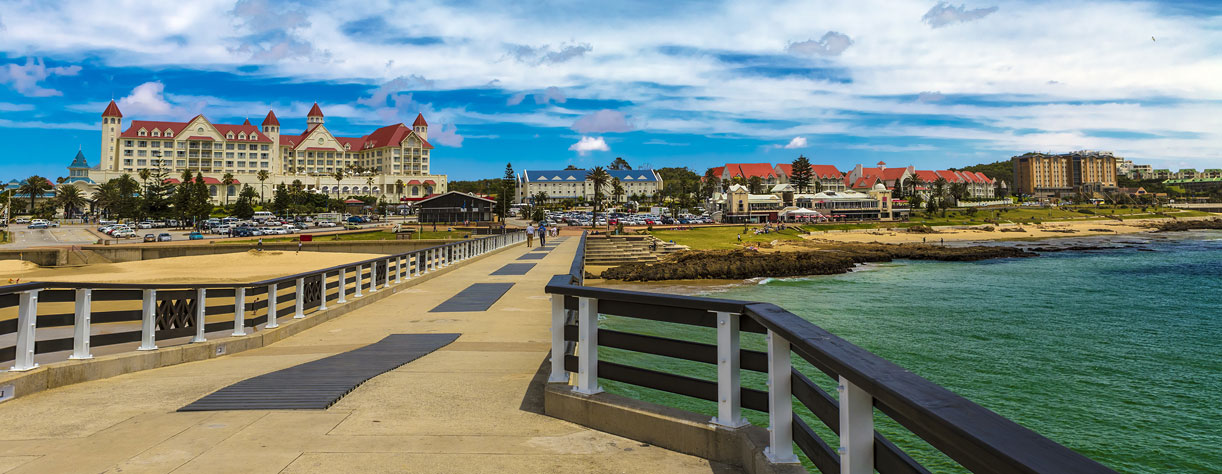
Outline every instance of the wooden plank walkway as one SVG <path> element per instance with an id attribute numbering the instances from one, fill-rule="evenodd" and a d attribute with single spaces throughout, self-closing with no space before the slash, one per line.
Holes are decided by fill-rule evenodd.
<path id="1" fill-rule="evenodd" d="M 417 359 L 453 342 L 460 334 L 395 334 L 387 336 L 380 341 L 361 348 L 247 379 L 221 389 L 179 409 L 179 412 L 233 410 L 265 410 L 326 409 L 367 380 Z"/>

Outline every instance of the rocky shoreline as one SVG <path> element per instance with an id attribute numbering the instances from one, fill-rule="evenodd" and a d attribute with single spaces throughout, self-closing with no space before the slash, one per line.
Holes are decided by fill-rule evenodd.
<path id="1" fill-rule="evenodd" d="M 1187 220 L 1178 220 L 1161 223 L 1155 227 L 1155 232 L 1170 232 L 1196 230 L 1222 230 L 1222 219 L 1217 218 L 1211 219 Z"/>
<path id="2" fill-rule="evenodd" d="M 896 245 L 890 244 L 835 244 L 812 250 L 773 252 L 762 252 L 754 250 L 723 250 L 689 251 L 675 254 L 660 262 L 652 264 L 629 264 L 606 269 L 600 277 L 607 280 L 639 281 L 689 280 L 704 279 L 745 279 L 761 277 L 785 277 L 847 273 L 858 264 L 888 262 L 897 259 L 952 261 L 974 261 L 1001 258 L 1021 258 L 1038 256 L 1037 253 L 1015 247 L 997 246 L 979 246 L 949 247 L 921 244 Z"/>

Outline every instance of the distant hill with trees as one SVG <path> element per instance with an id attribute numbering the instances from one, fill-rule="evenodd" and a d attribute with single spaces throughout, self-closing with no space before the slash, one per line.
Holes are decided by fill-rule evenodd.
<path id="1" fill-rule="evenodd" d="M 1013 166 L 1010 160 L 1006 160 L 985 164 L 980 164 L 958 168 L 950 168 L 951 170 L 958 171 L 982 172 L 988 177 L 996 180 L 999 179 L 1007 183 L 1007 185 L 1013 186 Z"/>

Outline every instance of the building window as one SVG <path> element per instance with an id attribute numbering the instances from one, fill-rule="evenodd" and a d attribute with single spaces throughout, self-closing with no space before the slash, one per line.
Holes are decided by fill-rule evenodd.
<path id="1" fill-rule="evenodd" d="M 185 167 L 186 165 L 186 164 L 185 160 L 178 160 L 177 159 L 176 164 L 178 167 Z"/>
<path id="2" fill-rule="evenodd" d="M 129 166 L 132 165 L 132 160 L 130 159 L 125 159 L 124 158 L 123 163 L 125 166 Z"/>

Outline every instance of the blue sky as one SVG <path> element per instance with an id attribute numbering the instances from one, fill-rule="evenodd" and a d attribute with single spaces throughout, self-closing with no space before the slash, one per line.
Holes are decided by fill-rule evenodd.
<path id="1" fill-rule="evenodd" d="M 1222 8 L 1218 2 L 1048 1 L 975 1 L 968 3 L 886 0 L 847 2 L 556 1 L 545 4 L 474 0 L 451 2 L 203 0 L 177 4 L 107 0 L 46 2 L 0 0 L 0 139 L 10 146 L 0 153 L 0 180 L 34 175 L 62 176 L 79 146 L 94 164 L 99 153 L 99 115 L 108 100 L 117 99 L 126 119 L 186 120 L 200 112 L 217 123 L 257 122 L 273 108 L 287 133 L 302 130 L 309 105 L 319 101 L 333 133 L 360 136 L 381 125 L 412 121 L 418 111 L 426 114 L 435 151 L 434 170 L 456 179 L 495 177 L 511 161 L 516 169 L 604 165 L 620 155 L 636 166 L 688 166 L 698 171 L 725 162 L 788 162 L 800 155 L 847 170 L 857 163 L 943 168 L 995 161 L 1028 151 L 1105 150 L 1164 169 L 1222 167 Z"/>

